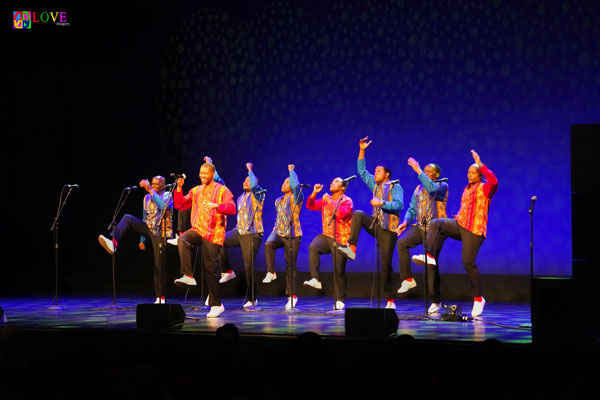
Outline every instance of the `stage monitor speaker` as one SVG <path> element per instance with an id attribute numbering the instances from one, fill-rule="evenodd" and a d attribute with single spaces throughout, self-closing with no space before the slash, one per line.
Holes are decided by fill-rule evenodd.
<path id="1" fill-rule="evenodd" d="M 532 334 L 533 342 L 537 344 L 548 344 L 569 343 L 573 336 L 574 312 L 573 289 L 572 291 L 573 284 L 572 279 L 568 277 L 534 277 L 532 283 L 531 308 Z"/>
<path id="2" fill-rule="evenodd" d="M 183 326 L 186 315 L 181 305 L 179 304 L 138 304 L 136 311 L 136 320 L 138 329 L 179 329 Z"/>
<path id="3" fill-rule="evenodd" d="M 347 308 L 345 311 L 345 332 L 347 336 L 378 337 L 385 337 L 397 332 L 399 321 L 395 310 L 391 309 L 357 308 Z"/>

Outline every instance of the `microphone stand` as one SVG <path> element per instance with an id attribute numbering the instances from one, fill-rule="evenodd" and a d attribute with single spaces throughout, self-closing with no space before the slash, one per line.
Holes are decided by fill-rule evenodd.
<path id="1" fill-rule="evenodd" d="M 437 196 L 441 183 L 435 188 L 434 194 L 432 199 L 430 195 L 429 208 L 426 213 L 426 215 L 422 217 L 421 224 L 423 228 L 422 232 L 422 239 L 424 248 L 425 256 L 424 275 L 423 273 L 424 285 L 424 293 L 425 311 L 425 315 L 428 316 L 428 300 L 429 278 L 428 262 L 427 251 L 425 248 L 425 244 L 427 237 L 427 227 L 429 223 L 425 217 L 431 212 L 432 202 L 437 202 Z M 423 190 L 425 189 L 423 186 Z M 429 193 L 426 194 L 429 195 Z"/>
<path id="2" fill-rule="evenodd" d="M 255 268 L 254 261 L 255 257 L 254 250 L 254 239 L 252 231 L 255 221 L 254 221 L 256 213 L 261 202 L 257 198 L 257 203 L 254 209 L 250 220 L 250 224 L 246 230 L 248 232 L 250 232 L 251 238 L 251 278 L 250 276 L 251 284 L 251 299 L 252 305 L 251 309 L 255 309 L 254 302 L 256 301 L 255 294 Z M 255 195 L 250 191 L 250 197 Z"/>
<path id="3" fill-rule="evenodd" d="M 55 274 L 55 288 L 54 305 L 48 307 L 48 309 L 59 309 L 63 308 L 58 305 L 59 268 L 59 248 L 58 221 L 63 209 L 72 190 L 72 187 L 70 187 L 63 201 L 62 197 L 64 190 L 65 186 L 62 187 L 59 199 L 59 204 L 55 218 L 53 223 L 50 229 L 54 234 L 54 252 Z"/>
<path id="4" fill-rule="evenodd" d="M 159 296 L 159 305 L 163 297 L 165 297 L 165 293 L 163 293 L 164 284 L 163 279 L 163 269 L 164 267 L 166 272 L 166 251 L 167 245 L 166 240 L 166 220 L 169 215 L 168 211 L 168 203 L 163 205 L 163 207 L 160 211 L 160 231 L 161 235 L 158 240 L 159 252 L 158 268 Z M 171 199 L 173 199 L 173 194 L 176 184 L 172 183 L 168 191 L 171 195 Z M 164 202 L 164 195 L 163 200 Z M 165 301 L 166 304 L 166 298 Z"/>
<path id="5" fill-rule="evenodd" d="M 130 194 L 132 189 L 130 188 L 126 188 L 122 190 L 122 191 L 116 207 L 111 221 L 107 229 L 110 232 L 112 232 L 116 224 L 116 219 L 121 210 Z M 112 303 L 109 309 L 120 309 L 116 305 L 116 278 L 115 274 L 116 258 L 116 251 L 113 251 L 112 258 L 112 276 L 113 296 Z M 126 192 L 125 198 L 122 195 Z"/>
<path id="6" fill-rule="evenodd" d="M 375 225 L 382 211 L 382 206 L 379 206 L 376 212 L 373 220 L 369 228 L 369 229 L 373 229 L 374 225 L 375 227 L 376 251 L 376 258 L 377 280 L 377 295 L 378 299 L 377 308 L 381 308 L 380 280 L 380 251 L 379 236 L 378 232 L 379 224 Z M 373 197 L 375 197 L 375 187 L 373 190 Z M 383 186 L 382 188 L 382 194 L 383 192 Z"/>
<path id="7" fill-rule="evenodd" d="M 335 207 L 333 213 L 328 222 L 328 226 L 331 226 L 332 222 L 334 223 L 333 246 L 334 246 L 332 254 L 333 254 L 333 273 L 334 295 L 334 311 L 338 310 L 337 306 L 338 296 L 339 294 L 337 289 L 336 280 L 337 252 L 338 245 L 337 238 L 337 220 L 336 213 L 343 198 L 347 185 L 348 181 L 344 186 L 342 194 L 338 200 Z"/>
<path id="8" fill-rule="evenodd" d="M 298 199 L 294 196 L 294 204 L 291 210 L 291 214 L 289 227 L 290 231 L 288 237 L 289 243 L 288 250 L 290 265 L 290 278 L 291 282 L 290 299 L 291 309 L 286 311 L 293 313 L 297 312 L 294 306 L 294 287 L 295 277 L 294 272 L 295 264 L 295 259 L 293 259 L 293 244 L 292 239 L 295 236 L 292 236 L 293 230 L 294 213 L 298 205 L 297 201 Z M 299 185 L 300 193 L 302 193 L 302 186 Z"/>
<path id="9" fill-rule="evenodd" d="M 530 215 L 530 297 L 532 296 L 533 292 L 534 265 L 533 261 L 534 255 L 534 251 L 533 228 L 533 207 L 530 206 L 528 211 Z M 520 324 L 520 328 L 532 328 L 532 322 L 528 323 Z M 531 309 L 530 311 L 530 320 L 532 321 Z"/>

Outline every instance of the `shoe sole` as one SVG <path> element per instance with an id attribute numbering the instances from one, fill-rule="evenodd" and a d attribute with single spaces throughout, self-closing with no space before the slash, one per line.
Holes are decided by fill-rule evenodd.
<path id="1" fill-rule="evenodd" d="M 322 287 L 317 287 L 312 285 L 307 282 L 304 282 L 304 285 L 307 286 L 311 287 L 318 290 L 322 290 Z"/>
<path id="2" fill-rule="evenodd" d="M 195 284 L 188 284 L 181 282 L 174 282 L 175 286 L 182 287 L 193 287 L 198 286 Z"/>
<path id="3" fill-rule="evenodd" d="M 415 283 L 415 285 L 410 287 L 405 290 L 402 290 L 400 287 L 397 292 L 397 293 L 402 294 L 402 293 L 406 293 L 412 289 L 416 288 L 417 285 Z"/>
<path id="4" fill-rule="evenodd" d="M 235 279 L 236 276 L 231 277 L 226 279 L 221 278 L 219 281 L 219 283 L 225 283 L 233 279 Z"/>
<path id="5" fill-rule="evenodd" d="M 110 249 L 111 248 L 107 246 L 109 245 L 100 237 L 98 239 L 101 246 L 110 254 L 114 254 L 114 251 Z"/>
<path id="6" fill-rule="evenodd" d="M 351 260 L 355 260 L 356 256 L 356 254 L 355 253 L 351 254 L 350 255 L 343 251 L 342 249 L 338 248 L 338 253 L 342 255 Z"/>

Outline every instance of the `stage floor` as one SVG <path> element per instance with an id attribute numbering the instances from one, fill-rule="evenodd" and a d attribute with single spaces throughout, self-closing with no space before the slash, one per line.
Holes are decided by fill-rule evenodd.
<path id="1" fill-rule="evenodd" d="M 182 304 L 187 316 L 181 332 L 192 333 L 211 333 L 227 322 L 237 326 L 241 334 L 294 336 L 310 331 L 326 336 L 345 337 L 345 317 L 343 311 L 332 311 L 333 299 L 321 297 L 303 297 L 299 299 L 295 312 L 291 313 L 284 310 L 286 297 L 267 297 L 259 299 L 259 308 L 254 311 L 242 310 L 243 299 L 239 297 L 223 298 L 225 312 L 217 319 L 207 319 L 202 299 L 188 299 L 184 305 L 184 299 L 173 297 L 168 302 Z M 3 324 L 15 324 L 26 329 L 70 330 L 79 329 L 136 330 L 136 304 L 148 303 L 148 298 L 139 296 L 121 296 L 116 299 L 116 307 L 112 307 L 112 297 L 59 297 L 59 309 L 49 309 L 54 303 L 53 299 L 36 297 L 0 298 L 0 305 L 4 310 L 6 320 Z M 529 344 L 532 340 L 531 328 L 522 328 L 530 323 L 530 303 L 487 302 L 484 313 L 478 321 L 454 322 L 441 321 L 438 315 L 428 318 L 424 316 L 425 305 L 423 300 L 397 300 L 396 312 L 400 320 L 397 335 L 407 334 L 419 339 L 446 341 L 480 342 L 492 338 L 508 344 Z M 377 308 L 377 300 L 365 298 L 348 298 L 345 307 Z M 445 304 L 461 306 L 465 315 L 469 315 L 473 303 L 465 301 L 454 301 Z"/>

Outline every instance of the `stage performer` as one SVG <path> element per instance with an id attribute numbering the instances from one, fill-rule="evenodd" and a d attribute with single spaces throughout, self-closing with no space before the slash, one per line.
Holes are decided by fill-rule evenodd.
<path id="1" fill-rule="evenodd" d="M 350 236 L 353 207 L 352 199 L 344 194 L 347 184 L 339 176 L 331 182 L 329 190 L 331 195 L 325 193 L 321 199 L 315 198 L 323 189 L 323 184 L 315 184 L 312 193 L 308 198 L 306 205 L 309 210 L 322 212 L 322 233 L 315 237 L 309 246 L 309 255 L 311 279 L 303 284 L 318 289 L 322 289 L 322 284 L 320 278 L 320 255 L 332 253 L 335 279 L 334 309 L 341 310 L 345 308 L 346 286 L 346 280 L 345 269 L 347 260 L 345 256 L 337 254 L 335 247 L 346 244 Z M 330 223 L 335 210 L 335 219 Z"/>
<path id="2" fill-rule="evenodd" d="M 267 267 L 267 274 L 262 283 L 269 283 L 277 278 L 275 271 L 275 250 L 284 246 L 284 255 L 286 262 L 286 294 L 289 298 L 285 308 L 290 309 L 296 305 L 297 301 L 296 288 L 297 274 L 298 272 L 296 262 L 301 242 L 302 235 L 302 231 L 299 217 L 302 206 L 303 198 L 303 194 L 301 186 L 293 164 L 288 165 L 289 177 L 284 180 L 281 189 L 283 195 L 276 199 L 275 203 L 276 213 L 276 219 L 274 227 L 265 244 L 265 255 Z"/>
<path id="3" fill-rule="evenodd" d="M 177 187 L 174 194 L 175 209 L 184 209 L 191 204 L 191 223 L 192 227 L 183 233 L 178 242 L 178 248 L 180 257 L 182 277 L 174 281 L 177 286 L 196 286 L 196 279 L 192 276 L 191 253 L 191 246 L 193 245 L 201 247 L 205 274 L 209 292 L 209 302 L 210 310 L 206 318 L 216 318 L 225 310 L 220 298 L 218 278 L 218 259 L 220 250 L 225 240 L 226 216 L 236 214 L 236 208 L 232 193 L 226 186 L 215 181 L 215 165 L 206 161 L 200 168 L 199 176 L 201 180 L 201 185 L 194 187 L 184 197 L 182 189 L 184 178 L 178 178 Z"/>
<path id="4" fill-rule="evenodd" d="M 129 214 L 124 215 L 111 233 L 112 239 L 99 234 L 99 243 L 112 255 L 117 249 L 118 244 L 129 229 L 133 230 L 141 235 L 138 247 L 142 250 L 146 250 L 146 239 L 150 240 L 153 249 L 154 265 L 154 288 L 156 297 L 155 304 L 165 303 L 166 266 L 160 266 L 160 255 L 159 248 L 161 237 L 172 237 L 173 232 L 172 225 L 173 198 L 171 192 L 165 190 L 165 178 L 161 176 L 155 176 L 150 183 L 145 179 L 138 184 L 148 192 L 143 199 L 143 219 L 141 220 Z M 161 218 L 164 222 L 161 229 Z"/>
<path id="5" fill-rule="evenodd" d="M 469 280 L 474 301 L 471 316 L 476 317 L 482 314 L 486 302 L 482 295 L 482 290 L 478 268 L 475 262 L 480 248 L 486 237 L 489 208 L 491 200 L 498 188 L 498 180 L 491 170 L 481 161 L 480 157 L 476 151 L 471 151 L 475 163 L 470 166 L 467 173 L 468 183 L 462 194 L 459 212 L 453 219 L 445 218 L 432 221 L 429 227 L 425 247 L 426 255 L 413 256 L 413 262 L 424 266 L 426 257 L 428 265 L 435 266 L 446 238 L 449 237 L 462 242 L 462 261 Z"/>
<path id="6" fill-rule="evenodd" d="M 391 185 L 391 169 L 379 164 L 375 169 L 375 174 L 371 175 L 366 169 L 365 152 L 372 142 L 366 137 L 359 140 L 359 153 L 357 163 L 358 174 L 364 182 L 373 193 L 373 197 L 370 202 L 373 208 L 373 215 L 369 216 L 362 211 L 354 211 L 351 227 L 351 233 L 347 246 L 339 247 L 338 251 L 354 261 L 356 254 L 356 247 L 361 228 L 365 229 L 370 235 L 375 237 L 379 244 L 381 264 L 384 282 L 384 289 L 388 294 L 386 308 L 396 309 L 392 291 L 391 279 L 392 273 L 392 258 L 397 236 L 396 230 L 400 224 L 398 215 L 403 208 L 403 190 L 398 181 Z"/>
<path id="7" fill-rule="evenodd" d="M 247 308 L 257 307 L 258 303 L 253 290 L 254 286 L 254 272 L 252 268 L 258 249 L 261 243 L 264 230 L 262 218 L 265 195 L 265 191 L 259 185 L 258 179 L 253 172 L 253 163 L 247 163 L 246 167 L 248 171 L 248 175 L 243 183 L 243 189 L 244 193 L 239 196 L 237 200 L 237 223 L 236 227 L 226 233 L 225 240 L 220 252 L 220 263 L 221 269 L 225 271 L 221 275 L 220 283 L 224 283 L 231 279 L 235 278 L 235 273 L 231 268 L 227 253 L 226 248 L 231 247 L 241 247 L 246 277 L 249 287 L 249 292 L 250 300 L 242 307 Z"/>
<path id="8" fill-rule="evenodd" d="M 397 243 L 400 267 L 401 285 L 397 293 L 405 293 L 417 285 L 412 275 L 410 254 L 409 250 L 423 243 L 425 232 L 432 220 L 447 217 L 446 209 L 448 194 L 448 184 L 444 181 L 437 181 L 441 173 L 439 165 L 430 162 L 422 171 L 418 162 L 412 157 L 408 159 L 408 165 L 418 174 L 418 178 L 421 182 L 414 190 L 410 205 L 405 214 L 404 219 L 397 230 L 399 237 Z M 428 273 L 428 286 L 432 300 L 428 313 L 434 313 L 440 311 L 439 268 L 436 264 Z"/>

